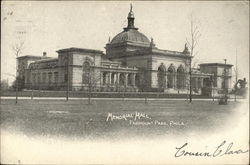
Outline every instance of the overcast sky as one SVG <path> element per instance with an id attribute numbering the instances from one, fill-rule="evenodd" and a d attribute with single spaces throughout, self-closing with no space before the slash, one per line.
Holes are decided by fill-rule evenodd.
<path id="1" fill-rule="evenodd" d="M 94 49 L 105 51 L 104 47 L 108 40 L 109 36 L 112 38 L 126 27 L 127 23 L 127 16 L 131 2 L 127 1 L 117 2 L 79 2 L 75 1 L 71 2 L 64 1 L 60 2 L 53 1 L 47 2 L 46 1 L 30 2 L 15 1 L 13 2 L 2 2 L 1 19 L 1 57 L 1 65 L 2 79 L 14 79 L 7 74 L 15 74 L 15 56 L 11 48 L 13 44 L 18 43 L 20 39 L 25 41 L 25 48 L 21 55 L 42 55 L 43 50 L 47 52 L 48 56 L 57 57 L 56 51 L 63 48 L 76 47 Z M 135 26 L 149 38 L 153 37 L 157 48 L 178 51 L 183 51 L 186 40 L 190 35 L 190 16 L 191 12 L 197 21 L 201 35 L 197 49 L 198 53 L 195 58 L 198 63 L 209 62 L 222 62 L 226 58 L 228 63 L 235 65 L 236 53 L 237 48 L 239 74 L 239 78 L 248 77 L 249 71 L 249 3 L 245 1 L 239 2 L 203 2 L 199 1 L 195 2 L 148 2 L 137 1 L 139 2 L 132 2 L 135 16 Z"/>

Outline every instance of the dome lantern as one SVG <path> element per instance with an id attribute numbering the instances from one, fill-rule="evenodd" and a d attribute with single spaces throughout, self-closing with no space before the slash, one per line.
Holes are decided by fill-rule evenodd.
<path id="1" fill-rule="evenodd" d="M 115 44 L 127 42 L 131 42 L 139 44 L 145 46 L 149 47 L 150 45 L 150 41 L 144 34 L 139 32 L 138 30 L 139 29 L 134 26 L 134 22 L 135 16 L 134 18 L 133 8 L 132 4 L 131 4 L 127 19 L 128 19 L 128 23 L 127 27 L 123 28 L 123 31 L 115 36 L 109 43 L 110 45 Z"/>
<path id="2" fill-rule="evenodd" d="M 138 30 L 138 28 L 135 28 L 134 23 L 134 18 L 135 20 L 134 14 L 132 10 L 133 7 L 131 3 L 130 6 L 130 12 L 128 14 L 128 18 L 127 16 L 128 22 L 128 24 L 126 28 L 123 29 L 126 30 L 126 31 L 130 29 L 133 29 Z"/>

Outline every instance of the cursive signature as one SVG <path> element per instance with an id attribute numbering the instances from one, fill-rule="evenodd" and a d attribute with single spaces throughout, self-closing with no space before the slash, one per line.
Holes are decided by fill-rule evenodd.
<path id="1" fill-rule="evenodd" d="M 230 155 L 243 154 L 249 152 L 249 150 L 245 150 L 239 149 L 234 150 L 232 149 L 233 145 L 233 142 L 232 142 L 227 145 L 226 144 L 226 140 L 224 140 L 220 145 L 216 146 L 214 151 L 210 152 L 199 152 L 187 151 L 188 142 L 179 147 L 176 147 L 176 151 L 177 150 L 174 156 L 176 157 L 187 156 L 191 156 L 208 157 L 217 157 L 221 156 Z"/>

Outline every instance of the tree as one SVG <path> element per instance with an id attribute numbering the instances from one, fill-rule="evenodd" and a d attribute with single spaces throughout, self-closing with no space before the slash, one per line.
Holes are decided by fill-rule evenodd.
<path id="1" fill-rule="evenodd" d="M 17 58 L 22 52 L 24 48 L 24 41 L 20 41 L 20 42 L 13 45 L 12 44 L 12 49 L 16 57 Z M 15 82 L 16 86 L 15 84 L 16 94 L 16 103 L 17 105 L 18 95 L 18 87 L 19 83 L 18 72 L 18 63 L 16 58 L 16 81 L 15 79 L 16 83 Z"/>
<path id="2" fill-rule="evenodd" d="M 190 22 L 190 38 L 185 40 L 187 41 L 187 44 L 188 48 L 189 46 L 190 53 L 191 59 L 190 57 L 189 72 L 189 101 L 191 104 L 192 100 L 192 58 L 194 58 L 197 54 L 196 48 L 198 44 L 199 39 L 201 36 L 201 34 L 198 28 L 197 21 L 197 19 L 196 21 L 191 13 Z"/>
<path id="3" fill-rule="evenodd" d="M 140 79 L 141 79 L 140 83 L 140 87 L 142 92 L 147 92 L 149 88 L 150 81 L 149 76 L 149 71 L 146 69 L 141 69 Z M 146 105 L 148 102 L 147 93 L 144 93 L 145 103 Z"/>
<path id="4" fill-rule="evenodd" d="M 1 80 L 1 85 L 0 83 L 1 91 L 9 90 L 7 89 L 9 89 L 9 85 L 8 80 Z"/>
<path id="5" fill-rule="evenodd" d="M 17 76 L 15 80 L 13 82 L 11 87 L 16 90 L 16 88 L 19 92 L 20 91 L 24 88 L 24 83 L 23 78 L 20 78 L 20 76 Z"/>
<path id="6" fill-rule="evenodd" d="M 91 99 L 92 93 L 92 91 L 93 93 L 95 86 L 96 88 L 100 81 L 100 76 L 97 71 L 97 70 L 94 69 L 94 66 L 91 66 L 89 62 L 85 62 L 83 65 L 83 84 L 86 84 L 88 89 L 88 105 L 92 104 L 91 103 Z"/>

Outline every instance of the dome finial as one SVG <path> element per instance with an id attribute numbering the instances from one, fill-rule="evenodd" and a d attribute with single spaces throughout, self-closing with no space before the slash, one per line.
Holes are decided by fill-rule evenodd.
<path id="1" fill-rule="evenodd" d="M 128 15 L 128 18 L 134 18 L 134 14 L 132 10 L 133 9 L 132 2 L 130 5 L 130 11 Z"/>
<path id="2" fill-rule="evenodd" d="M 133 8 L 132 3 L 130 5 L 130 12 L 128 14 L 128 18 L 127 16 L 128 22 L 128 26 L 125 28 L 123 29 L 128 30 L 133 29 L 137 30 L 139 28 L 135 28 L 134 23 L 134 19 L 135 19 L 133 11 L 132 12 Z"/>

